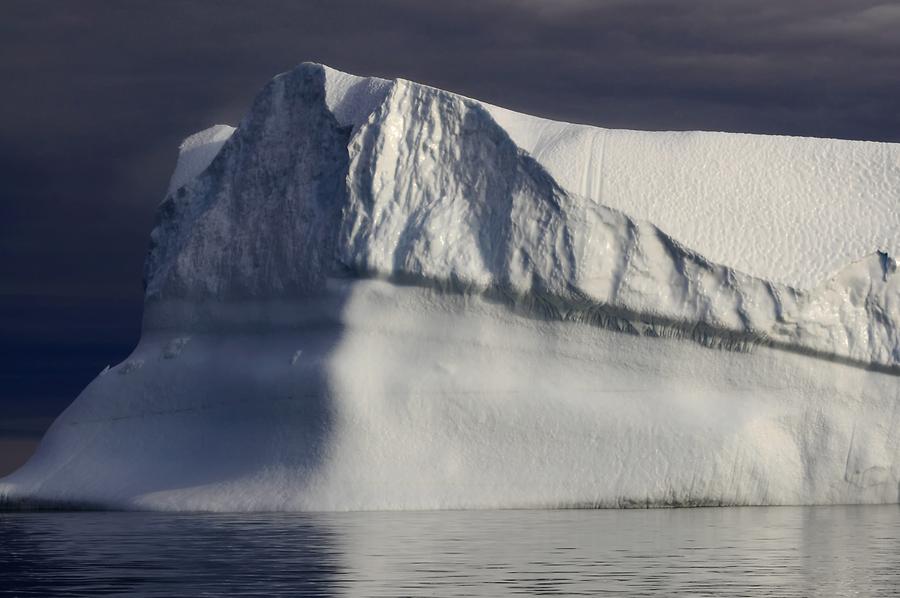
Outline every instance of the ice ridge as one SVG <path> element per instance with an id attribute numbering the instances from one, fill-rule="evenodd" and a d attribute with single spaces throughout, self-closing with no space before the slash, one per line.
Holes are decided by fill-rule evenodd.
<path id="1" fill-rule="evenodd" d="M 713 262 L 685 247 L 655 226 L 562 189 L 546 169 L 517 144 L 482 103 L 402 79 L 393 82 L 348 77 L 314 64 L 276 78 L 265 90 L 208 171 L 165 201 L 147 265 L 147 297 L 185 299 L 251 297 L 284 298 L 320 289 L 326 277 L 339 272 L 448 285 L 471 291 L 498 293 L 518 305 L 542 305 L 544 312 L 565 320 L 629 322 L 628 330 L 653 334 L 688 334 L 707 342 L 748 348 L 757 342 L 887 369 L 900 365 L 898 282 L 894 260 L 882 252 L 867 256 L 811 289 L 800 289 L 755 277 Z"/>
<path id="2" fill-rule="evenodd" d="M 653 132 L 609 129 L 551 121 L 479 102 L 519 146 L 542 165 L 562 188 L 596 203 L 618 209 L 632 217 L 664 225 L 667 234 L 711 261 L 764 279 L 802 289 L 813 288 L 859 258 L 879 251 L 900 256 L 900 213 L 897 209 L 900 184 L 900 144 L 777 136 L 705 132 Z M 342 124 L 359 125 L 373 112 L 392 83 L 383 79 L 354 77 L 326 67 L 326 103 Z"/>

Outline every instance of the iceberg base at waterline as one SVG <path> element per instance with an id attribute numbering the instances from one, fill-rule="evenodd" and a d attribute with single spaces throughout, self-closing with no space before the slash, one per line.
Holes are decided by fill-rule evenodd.
<path id="1" fill-rule="evenodd" d="M 825 504 L 896 502 L 898 497 L 897 377 L 759 345 L 748 351 L 727 351 L 673 336 L 666 338 L 532 316 L 488 299 L 375 280 L 333 280 L 327 293 L 304 304 L 236 306 L 222 309 L 219 318 L 234 318 L 232 331 L 221 320 L 214 331 L 201 326 L 188 337 L 162 332 L 146 335 L 129 359 L 96 379 L 54 425 L 30 463 L 0 484 L 6 499 L 117 508 L 189 510 L 301 510 Z"/>

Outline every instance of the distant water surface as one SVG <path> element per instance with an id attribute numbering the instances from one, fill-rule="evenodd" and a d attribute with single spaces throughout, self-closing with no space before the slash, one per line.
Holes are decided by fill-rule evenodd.
<path id="1" fill-rule="evenodd" d="M 900 593 L 900 506 L 869 507 L 727 508 L 614 511 L 513 511 L 302 514 L 235 514 L 229 515 L 87 512 L 65 513 L 0 513 L 0 595 L 23 596 L 124 594 L 150 596 L 206 595 L 381 596 L 616 595 L 641 596 L 892 596 Z"/>

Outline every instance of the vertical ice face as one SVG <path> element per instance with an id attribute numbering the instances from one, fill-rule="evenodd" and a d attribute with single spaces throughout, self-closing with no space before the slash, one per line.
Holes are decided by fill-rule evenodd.
<path id="1" fill-rule="evenodd" d="M 298 296 L 319 289 L 332 265 L 346 173 L 349 128 L 340 125 L 325 103 L 325 73 L 322 68 L 304 67 L 273 79 L 256 99 L 251 110 L 203 174 L 168 196 L 160 208 L 158 224 L 152 235 L 146 271 L 147 299 L 219 299 Z"/>

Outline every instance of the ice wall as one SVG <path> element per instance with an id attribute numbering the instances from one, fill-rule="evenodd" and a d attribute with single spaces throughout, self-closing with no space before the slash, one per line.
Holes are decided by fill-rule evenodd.
<path id="1" fill-rule="evenodd" d="M 184 509 L 306 509 L 896 502 L 900 477 L 897 435 L 900 293 L 895 260 L 885 252 L 855 255 L 837 273 L 810 287 L 783 283 L 827 261 L 789 235 L 768 228 L 747 272 L 716 262 L 678 237 L 637 216 L 658 212 L 655 188 L 676 207 L 690 220 L 704 197 L 669 176 L 684 161 L 677 142 L 645 169 L 640 147 L 618 167 L 606 157 L 598 167 L 580 139 L 609 140 L 607 131 L 534 119 L 412 82 L 358 78 L 308 63 L 277 77 L 262 91 L 237 129 L 207 131 L 185 145 L 152 238 L 145 271 L 147 294 L 143 339 L 129 360 L 96 379 L 54 425 L 29 465 L 0 483 L 6 503 L 84 503 L 112 506 Z M 809 154 L 824 151 L 837 166 L 802 201 L 838 202 L 849 192 L 842 168 L 855 172 L 853 192 L 883 204 L 893 191 L 895 145 L 867 154 L 857 142 L 750 138 L 755 146 L 796 144 L 800 172 Z M 714 170 L 694 179 L 696 189 L 721 189 L 733 172 L 757 172 L 767 158 L 773 167 L 751 187 L 735 186 L 734 195 L 778 213 L 770 198 L 806 185 L 776 153 L 731 152 L 735 136 L 695 134 L 709 146 L 689 153 L 691 165 Z M 703 221 L 706 248 L 743 240 L 734 221 L 713 216 Z M 868 243 L 865 209 L 846 212 L 847 247 Z M 604 206 L 608 186 L 642 178 L 617 195 L 627 206 Z M 632 134 L 664 145 L 680 134 Z M 759 274 L 788 262 L 773 280 Z"/>

